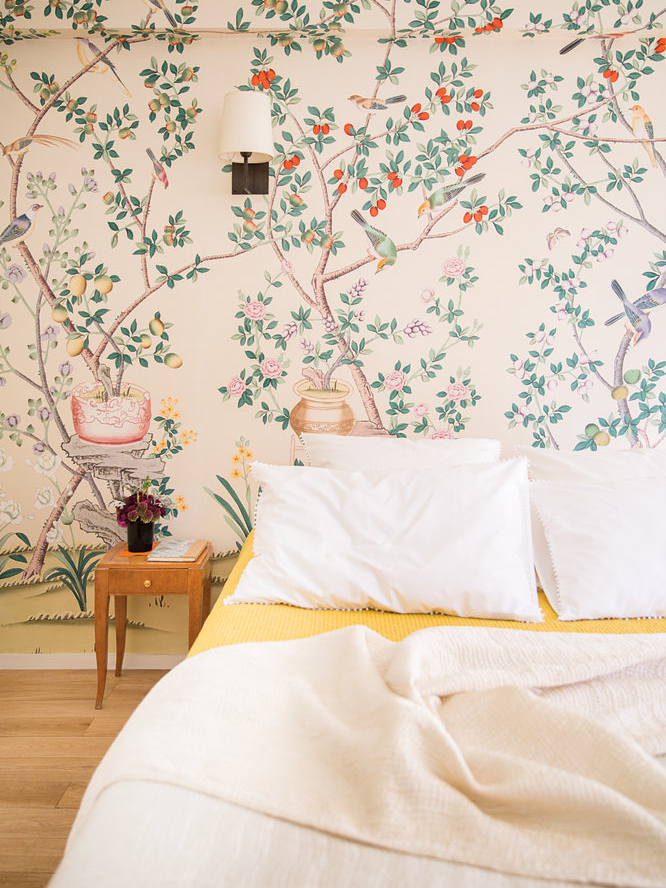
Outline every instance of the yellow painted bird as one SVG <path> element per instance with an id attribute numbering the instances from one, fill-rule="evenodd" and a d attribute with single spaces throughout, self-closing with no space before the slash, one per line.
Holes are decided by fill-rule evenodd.
<path id="1" fill-rule="evenodd" d="M 2 145 L 2 156 L 13 154 L 18 156 L 26 153 L 33 143 L 48 146 L 61 145 L 74 148 L 77 147 L 76 143 L 66 138 L 58 136 L 42 134 L 40 135 L 36 134 L 18 139 L 7 145 Z"/>
<path id="2" fill-rule="evenodd" d="M 152 11 L 161 10 L 164 14 L 170 26 L 173 28 L 177 28 L 177 23 L 173 15 L 166 7 L 164 0 L 142 0 Z"/>
<path id="3" fill-rule="evenodd" d="M 101 54 L 101 50 L 91 41 L 87 38 L 81 37 L 77 37 L 77 53 L 81 63 L 85 66 L 93 59 Z M 95 73 L 103 74 L 109 71 L 120 84 L 127 95 L 130 96 L 131 94 L 120 77 L 113 62 L 107 56 L 97 64 L 92 66 L 89 70 Z"/>
<path id="4" fill-rule="evenodd" d="M 375 258 L 379 260 L 377 265 L 376 272 L 381 271 L 384 267 L 394 265 L 397 259 L 397 249 L 395 244 L 391 238 L 383 232 L 371 225 L 366 221 L 358 210 L 354 209 L 351 213 L 352 219 L 360 225 L 366 233 L 371 245 L 367 252 L 371 258 Z"/>
<path id="5" fill-rule="evenodd" d="M 448 185 L 442 186 L 429 195 L 423 203 L 419 207 L 417 212 L 419 216 L 426 212 L 439 208 L 459 195 L 467 187 L 478 183 L 485 177 L 485 173 L 479 173 L 462 182 L 452 183 Z"/>
<path id="6" fill-rule="evenodd" d="M 373 111 L 386 110 L 388 105 L 406 101 L 406 95 L 401 95 L 392 97 L 385 99 L 365 97 L 355 94 L 351 94 L 348 98 L 361 110 Z"/>
<path id="7" fill-rule="evenodd" d="M 654 139 L 654 128 L 651 120 L 641 105 L 637 104 L 630 107 L 630 109 L 633 113 L 632 122 L 632 131 L 637 138 L 641 138 Z M 652 142 L 647 141 L 641 143 L 649 157 L 651 164 L 655 169 L 658 166 Z"/>

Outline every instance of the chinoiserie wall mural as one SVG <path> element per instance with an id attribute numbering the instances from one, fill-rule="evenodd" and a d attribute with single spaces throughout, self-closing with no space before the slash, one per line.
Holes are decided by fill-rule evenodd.
<path id="1" fill-rule="evenodd" d="M 249 0 L 199 5 L 178 0 L 5 1 L 2 5 L 0 321 L 0 652 L 88 652 L 93 649 L 91 572 L 104 549 L 123 537 L 111 503 L 147 477 L 170 511 L 157 532 L 213 540 L 219 574 L 252 525 L 252 458 L 284 463 L 306 459 L 296 433 L 308 431 L 438 438 L 465 435 L 500 437 L 508 455 L 515 444 L 568 449 L 660 447 L 666 427 L 666 249 L 663 85 L 666 11 L 656 2 L 608 0 L 492 4 L 486 0 Z M 217 155 L 223 96 L 232 89 L 262 91 L 271 100 L 274 146 L 268 195 L 232 196 L 229 169 Z M 130 601 L 129 651 L 178 653 L 186 647 L 182 600 Z"/>

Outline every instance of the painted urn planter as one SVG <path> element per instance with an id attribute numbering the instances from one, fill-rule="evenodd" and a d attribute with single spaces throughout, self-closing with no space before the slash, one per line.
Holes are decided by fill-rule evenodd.
<path id="1" fill-rule="evenodd" d="M 104 388 L 99 382 L 92 383 L 80 383 L 73 387 L 71 394 L 71 403 L 74 426 L 76 433 L 82 441 L 98 444 L 111 445 L 120 444 L 124 445 L 142 441 L 148 430 L 151 417 L 150 393 L 136 384 L 125 386 L 120 394 L 104 400 Z"/>
<path id="2" fill-rule="evenodd" d="M 333 380 L 330 389 L 317 389 L 309 379 L 303 379 L 294 386 L 293 390 L 300 399 L 290 412 L 290 425 L 297 434 L 305 433 L 321 433 L 347 435 L 351 432 L 355 422 L 354 413 L 346 400 L 352 392 L 352 385 L 340 380 Z"/>

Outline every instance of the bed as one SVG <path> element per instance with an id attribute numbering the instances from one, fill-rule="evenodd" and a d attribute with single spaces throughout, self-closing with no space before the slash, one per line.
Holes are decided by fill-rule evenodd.
<path id="1" fill-rule="evenodd" d="M 538 598 L 539 615 L 530 621 L 349 606 L 332 608 L 304 607 L 284 602 L 263 603 L 262 560 L 280 590 L 281 541 L 265 546 L 280 522 L 271 513 L 271 470 L 264 470 L 263 515 L 257 510 L 257 525 L 187 660 L 166 676 L 136 710 L 95 773 L 86 792 L 52 888 L 139 886 L 287 886 L 388 888 L 409 885 L 467 888 L 559 888 L 581 884 L 662 887 L 666 882 L 666 622 L 664 617 L 563 620 L 543 592 Z M 335 558 L 344 535 L 337 534 L 335 552 L 320 568 L 340 596 L 349 553 L 337 565 Z M 327 516 L 339 499 L 339 485 L 331 499 L 318 479 L 316 489 Z M 556 560 L 556 531 L 547 539 L 563 596 L 565 569 Z M 281 564 L 301 595 L 305 579 L 288 559 Z M 409 526 L 419 523 L 401 494 L 399 504 Z M 289 503 L 307 494 L 294 489 L 294 474 L 288 474 Z M 399 551 L 390 570 L 415 566 Z M 492 511 L 488 471 L 481 490 Z M 352 544 L 367 559 L 363 535 Z M 374 540 L 378 532 L 370 518 L 363 524 Z M 386 523 L 387 503 L 381 503 L 377 514 Z M 320 476 L 297 475 L 297 486 Z M 651 597 L 640 609 L 661 607 Z M 375 567 L 364 585 L 380 577 Z M 313 525 L 310 505 L 303 522 Z M 258 601 L 245 601 L 251 587 Z M 467 525 L 460 545 L 469 545 Z M 446 558 L 455 573 L 455 553 Z M 396 477 L 387 496 L 394 500 Z M 465 499 L 472 495 L 465 475 Z"/>

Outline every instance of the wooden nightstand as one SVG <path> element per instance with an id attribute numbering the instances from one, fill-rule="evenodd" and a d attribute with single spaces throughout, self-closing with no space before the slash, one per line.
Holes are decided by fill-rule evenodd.
<path id="1" fill-rule="evenodd" d="M 188 646 L 191 647 L 210 609 L 211 573 L 211 561 L 212 549 L 209 543 L 195 562 L 147 562 L 147 553 L 124 555 L 120 553 L 127 548 L 124 542 L 119 542 L 97 564 L 95 572 L 95 607 L 94 612 L 97 676 L 97 694 L 95 708 L 101 710 L 105 686 L 107 668 L 109 596 L 115 596 L 116 648 L 116 677 L 121 675 L 125 646 L 127 603 L 127 595 L 145 595 L 154 596 L 174 594 L 187 594 L 189 599 L 189 623 Z"/>

